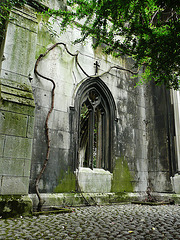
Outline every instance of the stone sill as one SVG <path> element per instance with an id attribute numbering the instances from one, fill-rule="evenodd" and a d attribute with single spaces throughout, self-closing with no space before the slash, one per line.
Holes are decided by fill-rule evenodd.
<path id="1" fill-rule="evenodd" d="M 145 200 L 147 196 L 143 193 L 59 193 L 55 194 L 51 193 L 45 193 L 41 194 L 42 199 L 46 201 L 45 202 L 42 209 L 46 209 L 53 206 L 54 207 L 70 207 L 75 206 L 73 207 L 82 206 L 87 206 L 87 201 L 86 203 L 85 198 L 89 203 L 91 205 L 102 205 L 131 203 L 134 201 L 143 201 Z M 170 200 L 174 200 L 175 204 L 180 204 L 180 194 L 162 193 L 155 193 L 153 194 L 159 202 L 160 201 L 166 202 Z M 32 200 L 33 204 L 33 208 L 36 209 L 38 204 L 38 199 L 36 194 L 28 194 L 29 198 Z"/>

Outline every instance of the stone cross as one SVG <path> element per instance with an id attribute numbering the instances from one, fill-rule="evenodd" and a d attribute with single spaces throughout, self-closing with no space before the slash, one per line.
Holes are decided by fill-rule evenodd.
<path id="1" fill-rule="evenodd" d="M 98 72 L 98 69 L 100 66 L 97 60 L 94 64 L 95 68 L 95 76 Z"/>

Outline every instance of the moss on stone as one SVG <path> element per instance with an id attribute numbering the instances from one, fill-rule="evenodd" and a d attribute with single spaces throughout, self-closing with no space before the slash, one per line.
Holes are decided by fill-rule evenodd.
<path id="1" fill-rule="evenodd" d="M 16 82 L 13 80 L 5 78 L 0 78 L 1 83 L 2 85 L 10 88 L 14 90 L 17 89 L 17 91 L 20 90 L 25 91 L 31 93 L 32 93 L 32 88 L 30 84 L 29 83 L 29 82 L 22 83 Z M 29 97 L 32 98 L 32 95 Z"/>
<path id="2" fill-rule="evenodd" d="M 176 204 L 180 204 L 180 194 L 172 194 L 171 196 L 171 200 L 174 200 Z"/>
<path id="3" fill-rule="evenodd" d="M 74 174 L 68 169 L 67 173 L 61 172 L 62 179 L 58 181 L 60 182 L 59 183 L 54 190 L 55 193 L 71 192 L 75 191 L 76 187 L 76 178 Z"/>
<path id="4" fill-rule="evenodd" d="M 61 208 L 63 209 L 49 211 L 35 212 L 32 214 L 35 216 L 43 215 L 54 214 L 67 213 L 71 213 L 72 211 L 72 209 L 65 208 Z"/>
<path id="5" fill-rule="evenodd" d="M 7 218 L 23 216 L 31 216 L 32 214 L 32 203 L 31 199 L 27 196 L 11 195 L 2 195 L 4 196 L 0 196 L 0 216 L 4 217 L 2 218 Z"/>
<path id="6" fill-rule="evenodd" d="M 3 86 L 2 89 L 2 91 L 10 95 L 18 96 L 21 97 L 29 99 L 34 99 L 33 96 L 32 92 L 26 91 L 23 90 L 23 91 L 19 89 L 12 88 L 8 86 Z"/>
<path id="7" fill-rule="evenodd" d="M 0 113 L 0 120 L 2 124 L 0 126 L 0 133 L 3 134 L 13 135 L 26 137 L 27 129 L 26 131 L 27 125 L 27 118 L 29 118 L 25 115 L 9 112 L 3 111 L 1 112 Z"/>
<path id="8" fill-rule="evenodd" d="M 29 106 L 21 104 L 15 102 L 11 102 L 4 100 L 0 102 L 0 110 L 2 110 L 10 112 L 18 113 L 30 116 L 34 116 L 35 109 L 34 106 Z"/>
<path id="9" fill-rule="evenodd" d="M 22 74 L 27 75 L 29 74 L 29 69 L 33 68 L 32 67 L 31 64 L 33 64 L 32 59 L 33 61 L 35 51 L 34 51 L 36 39 L 37 37 L 37 22 L 32 20 L 35 18 L 33 18 L 34 14 L 30 13 L 29 11 L 27 12 L 28 16 L 28 19 L 26 16 L 26 12 L 22 8 L 20 13 L 19 10 L 13 10 L 11 13 L 11 17 L 12 19 L 10 23 L 9 28 L 13 32 L 12 39 L 14 43 L 11 47 L 10 52 L 11 56 L 10 63 L 9 61 L 11 71 L 13 71 L 18 72 Z M 9 74 L 9 75 L 14 81 L 14 75 Z M 16 78 L 16 81 L 19 83 L 21 78 Z M 17 25 L 17 22 L 21 24 Z M 18 63 L 17 60 L 17 55 L 18 57 Z M 21 50 L 23 49 L 24 51 Z"/>
<path id="10" fill-rule="evenodd" d="M 44 22 L 48 22 L 49 19 L 47 18 L 45 19 L 44 17 L 42 20 L 42 17 L 44 16 L 38 15 L 37 20 L 38 18 L 38 23 L 39 27 L 38 32 L 38 40 L 37 38 L 38 43 L 37 45 L 38 47 L 36 49 L 36 60 L 40 55 L 41 54 L 42 54 L 46 52 L 48 45 L 50 45 L 51 43 L 51 45 L 56 43 L 55 41 L 48 30 L 47 29 L 43 24 L 41 24 L 44 20 Z M 45 59 L 47 57 L 46 55 Z"/>
<path id="11" fill-rule="evenodd" d="M 117 194 L 116 192 L 114 196 L 113 194 L 113 197 L 108 201 L 112 204 L 113 203 L 127 203 L 131 202 L 132 198 L 127 192 L 117 192 Z"/>
<path id="12" fill-rule="evenodd" d="M 116 159 L 115 167 L 113 173 L 112 186 L 111 191 L 116 193 L 125 192 L 133 192 L 133 188 L 132 181 L 133 180 L 131 174 L 129 170 L 128 164 L 125 158 L 124 157 L 120 157 Z"/>

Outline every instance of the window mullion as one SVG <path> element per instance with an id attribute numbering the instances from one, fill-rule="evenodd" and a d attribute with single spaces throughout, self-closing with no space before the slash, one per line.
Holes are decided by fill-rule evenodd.
<path id="1" fill-rule="evenodd" d="M 89 159 L 89 166 L 92 170 L 93 168 L 93 153 L 94 137 L 94 110 L 93 108 L 89 110 L 90 123 L 89 126 L 89 152 L 90 150 Z"/>
<path id="2" fill-rule="evenodd" d="M 102 163 L 101 167 L 104 168 L 105 168 L 105 158 L 106 144 L 106 137 L 105 130 L 106 132 L 105 125 L 105 115 L 103 111 L 102 116 Z"/>

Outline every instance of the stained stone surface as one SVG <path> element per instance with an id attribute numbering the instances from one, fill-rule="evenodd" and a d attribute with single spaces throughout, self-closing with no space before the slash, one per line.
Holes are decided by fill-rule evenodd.
<path id="1" fill-rule="evenodd" d="M 109 171 L 105 171 L 104 169 L 95 168 L 93 169 L 80 167 L 79 169 L 78 176 L 78 180 L 81 191 L 86 192 L 93 192 L 98 193 L 96 192 L 103 193 L 107 193 L 111 192 L 111 187 L 112 175 Z"/>
<path id="2" fill-rule="evenodd" d="M 100 240 L 113 239 L 165 239 L 179 239 L 180 233 L 180 205 L 172 205 L 150 206 L 127 204 L 129 205 L 96 206 L 78 208 L 72 208 L 73 212 L 69 213 L 54 215 L 41 215 L 37 217 L 24 217 L 16 219 L 5 219 L 7 220 L 0 219 L 0 239 L 96 239 Z"/>
<path id="3" fill-rule="evenodd" d="M 176 159 L 173 154 L 174 144 L 174 130 L 169 91 L 165 91 L 163 87 L 157 87 L 151 82 L 145 85 L 135 87 L 139 77 L 134 77 L 128 72 L 112 67 L 117 66 L 123 69 L 132 69 L 133 60 L 128 57 L 115 58 L 111 55 L 106 55 L 102 52 L 103 46 L 93 49 L 91 37 L 85 44 L 72 44 L 73 40 L 81 38 L 81 33 L 78 28 L 69 27 L 65 33 L 59 35 L 59 19 L 43 18 L 33 6 L 30 0 L 27 5 L 22 8 L 13 8 L 7 30 L 4 45 L 0 54 L 4 56 L 0 76 L 0 195 L 35 193 L 35 182 L 46 158 L 47 144 L 45 130 L 45 123 L 52 99 L 52 83 L 44 78 L 36 76 L 33 71 L 37 58 L 56 43 L 64 43 L 56 45 L 40 62 L 37 69 L 40 74 L 54 80 L 55 85 L 54 106 L 48 122 L 49 134 L 51 144 L 48 165 L 40 181 L 39 191 L 43 193 L 66 193 L 73 192 L 78 189 L 78 184 L 84 192 L 116 192 L 145 192 L 149 186 L 154 192 L 167 193 L 173 192 L 170 176 L 178 172 Z M 79 125 L 81 102 L 85 90 L 90 91 L 92 85 L 107 102 L 104 106 L 107 113 L 111 110 L 112 119 L 108 119 L 110 126 L 105 130 L 113 133 L 111 137 L 104 138 L 103 145 L 109 153 L 105 153 L 111 163 L 104 168 L 112 173 L 97 176 L 83 173 L 83 178 L 77 185 L 74 173 L 79 166 L 79 142 L 80 130 Z M 65 0 L 46 0 L 41 3 L 54 9 L 64 8 Z M 100 65 L 96 77 L 94 65 L 97 61 Z M 176 141 L 178 147 L 180 133 L 178 129 Z M 99 137 L 98 151 L 101 150 L 101 142 Z M 79 52 L 77 65 L 75 54 Z M 179 120 L 175 114 L 176 121 L 178 126 Z M 109 146 L 104 143 L 110 139 Z M 68 51 L 64 48 L 66 43 Z M 178 98 L 176 102 L 178 106 Z"/>
<path id="4" fill-rule="evenodd" d="M 29 77 L 34 67 L 35 51 L 37 32 L 37 24 L 35 10 L 26 7 L 19 9 L 17 8 L 13 8 L 10 14 L 10 21 L 8 22 L 3 54 L 6 58 L 2 63 L 2 67 L 0 71 L 0 146 L 0 195 L 19 195 L 28 194 L 32 152 L 32 148 L 34 128 L 34 112 L 35 104 L 31 84 L 29 80 Z"/>

